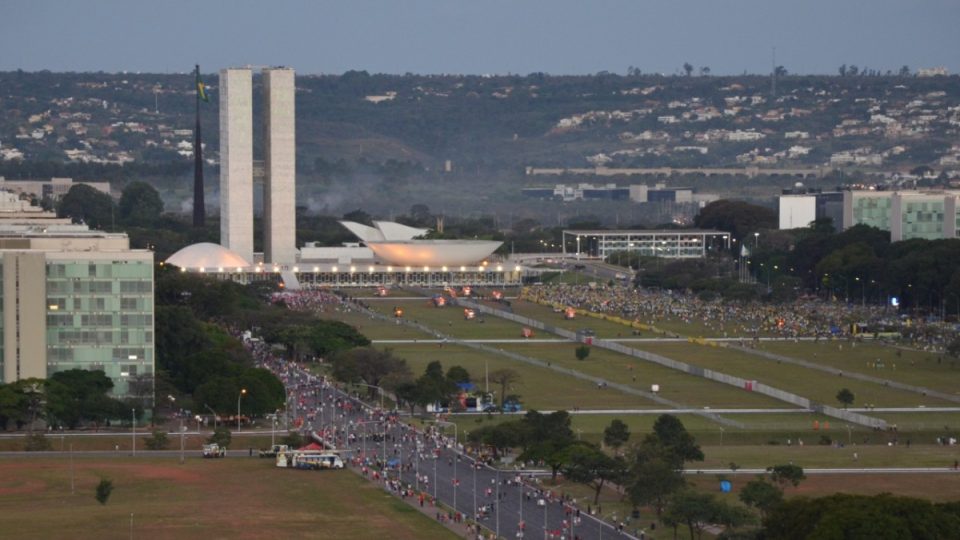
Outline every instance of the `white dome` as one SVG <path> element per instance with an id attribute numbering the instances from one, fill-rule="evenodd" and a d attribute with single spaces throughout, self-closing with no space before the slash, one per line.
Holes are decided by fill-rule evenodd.
<path id="1" fill-rule="evenodd" d="M 234 269 L 251 266 L 248 262 L 235 252 L 220 245 L 206 242 L 189 245 L 181 249 L 169 257 L 165 262 L 185 269 L 213 269 L 224 268 Z"/>

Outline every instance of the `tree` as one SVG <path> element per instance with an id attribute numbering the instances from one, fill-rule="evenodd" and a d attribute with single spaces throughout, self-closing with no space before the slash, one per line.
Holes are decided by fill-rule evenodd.
<path id="1" fill-rule="evenodd" d="M 626 473 L 626 464 L 622 458 L 609 456 L 595 446 L 585 443 L 579 443 L 570 445 L 566 452 L 566 462 L 563 467 L 565 477 L 575 482 L 588 485 L 594 489 L 594 505 L 598 504 L 600 492 L 607 481 L 615 483 L 622 481 Z"/>
<path id="2" fill-rule="evenodd" d="M 166 432 L 159 430 L 154 430 L 151 435 L 145 440 L 147 448 L 151 450 L 162 450 L 167 448 L 169 442 L 168 437 Z"/>
<path id="3" fill-rule="evenodd" d="M 110 195 L 103 193 L 85 184 L 78 184 L 71 187 L 67 193 L 60 201 L 57 211 L 58 217 L 69 217 L 76 223 L 84 223 L 95 229 L 102 229 L 113 226 L 115 205 Z"/>
<path id="4" fill-rule="evenodd" d="M 123 190 L 118 207 L 120 221 L 126 225 L 143 226 L 152 225 L 158 221 L 163 211 L 164 205 L 157 190 L 147 183 L 138 181 L 128 184 Z"/>
<path id="5" fill-rule="evenodd" d="M 114 400 L 106 395 L 113 387 L 113 381 L 100 370 L 71 369 L 54 373 L 50 378 L 47 385 L 47 407 L 49 415 L 73 429 L 85 421 L 102 421 L 112 417 L 115 409 Z"/>
<path id="6" fill-rule="evenodd" d="M 667 450 L 654 444 L 642 444 L 634 450 L 630 469 L 629 482 L 626 488 L 628 498 L 634 506 L 648 505 L 653 506 L 658 517 L 662 515 L 663 509 L 670 495 L 683 488 L 686 484 L 681 471 L 674 466 L 674 460 L 669 457 Z"/>
<path id="7" fill-rule="evenodd" d="M 113 485 L 112 481 L 102 477 L 95 490 L 95 499 L 102 505 L 106 504 L 113 490 Z"/>
<path id="8" fill-rule="evenodd" d="M 506 395 L 511 386 L 520 382 L 521 378 L 517 371 L 507 368 L 502 368 L 494 371 L 489 374 L 491 380 L 500 387 L 500 408 L 502 412 Z"/>
<path id="9" fill-rule="evenodd" d="M 783 491 L 775 485 L 768 482 L 762 477 L 749 481 L 744 487 L 739 494 L 739 499 L 744 503 L 759 510 L 762 519 L 765 518 L 770 509 L 783 501 Z"/>
<path id="10" fill-rule="evenodd" d="M 628 427 L 621 419 L 616 418 L 611 421 L 610 425 L 604 429 L 603 440 L 604 444 L 614 449 L 615 452 L 618 452 L 620 447 L 626 444 L 630 436 L 630 432 Z"/>
<path id="11" fill-rule="evenodd" d="M 749 235 L 762 230 L 777 229 L 777 216 L 775 212 L 768 208 L 741 201 L 723 199 L 709 203 L 703 207 L 695 218 L 694 223 L 699 228 L 723 230 L 731 232 L 736 239 L 743 240 Z"/>
<path id="12" fill-rule="evenodd" d="M 585 345 L 581 345 L 575 348 L 575 355 L 578 360 L 583 361 L 589 356 L 591 351 L 589 346 Z"/>
<path id="13" fill-rule="evenodd" d="M 213 444 L 217 444 L 221 447 L 228 448 L 232 439 L 232 434 L 229 428 L 222 426 L 218 426 L 207 440 L 208 443 Z"/>
<path id="14" fill-rule="evenodd" d="M 841 77 L 843 77 L 847 75 L 847 64 L 843 64 L 838 68 L 838 72 Z"/>
<path id="15" fill-rule="evenodd" d="M 788 484 L 797 487 L 801 481 L 805 479 L 806 477 L 802 467 L 792 464 L 783 464 L 781 465 L 775 465 L 767 468 L 772 480 L 779 485 L 782 489 Z"/>
<path id="16" fill-rule="evenodd" d="M 381 350 L 371 347 L 361 347 L 352 349 L 335 354 L 331 360 L 333 376 L 339 381 L 350 383 L 362 382 L 373 386 L 380 386 L 384 378 L 393 373 L 400 371 L 409 372 L 406 361 L 393 355 L 392 350 L 388 349 Z M 373 398 L 377 392 L 376 388 L 367 388 L 368 397 Z"/>
<path id="17" fill-rule="evenodd" d="M 652 434 L 647 435 L 644 442 L 659 445 L 667 450 L 676 468 L 681 469 L 685 461 L 703 461 L 704 457 L 703 453 L 693 436 L 688 433 L 680 420 L 673 415 L 663 414 L 655 421 Z"/>
<path id="18" fill-rule="evenodd" d="M 883 494 L 874 496 L 835 494 L 827 497 L 813 498 L 799 497 L 791 499 L 775 507 L 764 521 L 761 538 L 866 538 L 882 540 L 893 540 L 905 538 L 955 538 L 960 527 L 960 511 L 956 502 L 936 504 L 927 500 Z"/>
<path id="19" fill-rule="evenodd" d="M 524 449 L 520 456 L 520 460 L 529 460 L 542 461 L 551 468 L 553 482 L 561 468 L 567 461 L 567 449 L 574 441 L 570 415 L 567 411 L 556 411 L 547 415 L 542 414 L 537 411 L 529 411 L 522 421 L 523 432 L 522 443 Z"/>
<path id="20" fill-rule="evenodd" d="M 446 375 L 447 379 L 448 379 L 455 383 L 467 383 L 471 382 L 471 378 L 469 373 L 464 367 L 457 365 L 449 368 Z"/>
<path id="21" fill-rule="evenodd" d="M 702 533 L 703 528 L 711 521 L 714 513 L 713 508 L 714 498 L 713 494 L 701 493 L 687 489 L 679 492 L 671 497 L 663 515 L 663 520 L 666 524 L 675 528 L 682 523 L 688 526 L 691 540 L 694 540 L 694 532 L 699 537 Z"/>
<path id="22" fill-rule="evenodd" d="M 898 75 L 901 77 L 906 77 L 910 76 L 910 69 L 908 65 L 903 65 L 899 70 Z"/>
<path id="23" fill-rule="evenodd" d="M 12 421 L 19 426 L 23 423 L 25 414 L 26 404 L 25 395 L 18 388 L 11 384 L 6 384 L 0 383 L 0 429 L 6 430 L 8 423 Z"/>
<path id="24" fill-rule="evenodd" d="M 699 72 L 700 72 L 700 76 L 706 76 L 710 75 L 711 70 L 710 67 L 706 66 L 701 66 Z"/>
<path id="25" fill-rule="evenodd" d="M 693 65 L 686 61 L 683 65 L 683 69 L 687 77 L 691 76 L 692 73 L 694 69 Z"/>
<path id="26" fill-rule="evenodd" d="M 280 439 L 280 444 L 286 445 L 291 448 L 298 448 L 304 445 L 304 440 L 300 433 L 295 431 L 290 431 L 287 435 Z"/>
<path id="27" fill-rule="evenodd" d="M 846 388 L 842 388 L 835 397 L 843 405 L 845 409 L 854 402 L 855 397 L 854 393 L 850 390 Z"/>
<path id="28" fill-rule="evenodd" d="M 780 65 L 774 69 L 774 76 L 778 78 L 785 77 L 786 77 L 788 73 L 787 69 L 784 66 Z"/>

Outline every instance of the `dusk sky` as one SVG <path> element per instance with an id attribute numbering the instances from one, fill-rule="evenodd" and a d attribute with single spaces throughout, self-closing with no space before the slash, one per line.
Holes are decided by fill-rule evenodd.
<path id="1" fill-rule="evenodd" d="M 710 68 L 713 74 L 769 73 L 772 47 L 776 47 L 776 61 L 791 73 L 835 74 L 842 63 L 879 70 L 946 66 L 952 75 L 960 71 L 960 0 L 536 0 L 429 0 L 271 1 L 0 0 L 0 70 L 187 72 L 198 62 L 205 73 L 236 65 L 287 65 L 303 73 L 340 73 L 349 70 L 390 73 L 524 74 L 541 71 L 551 74 L 624 73 L 633 65 L 646 73 L 678 73 L 685 62 Z"/>

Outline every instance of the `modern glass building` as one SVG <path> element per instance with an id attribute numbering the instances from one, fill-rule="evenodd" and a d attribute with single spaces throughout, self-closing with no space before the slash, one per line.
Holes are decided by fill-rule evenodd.
<path id="1" fill-rule="evenodd" d="M 47 378 L 55 372 L 72 369 L 101 370 L 114 381 L 113 395 L 118 398 L 131 397 L 152 401 L 154 368 L 154 296 L 153 253 L 146 250 L 130 250 L 126 234 L 103 233 L 37 214 L 32 215 L 30 223 L 4 215 L 0 207 L 0 382 L 7 383 L 26 378 Z"/>
<path id="2" fill-rule="evenodd" d="M 960 214 L 958 214 L 958 202 L 960 191 L 848 191 L 844 193 L 843 229 L 859 224 L 864 224 L 890 231 L 892 242 L 916 238 L 931 239 L 956 238 L 960 229 Z"/>

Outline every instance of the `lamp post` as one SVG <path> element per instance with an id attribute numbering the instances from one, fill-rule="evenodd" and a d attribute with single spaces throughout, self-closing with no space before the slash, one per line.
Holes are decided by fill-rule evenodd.
<path id="1" fill-rule="evenodd" d="M 447 421 L 437 420 L 435 424 L 442 425 L 449 425 L 453 426 L 455 431 L 454 452 L 454 474 L 453 478 L 454 492 L 454 510 L 457 511 L 457 495 L 458 491 L 457 466 L 459 459 L 457 452 L 458 434 L 458 427 L 455 423 Z"/>
<path id="2" fill-rule="evenodd" d="M 242 388 L 238 396 L 237 407 L 237 431 L 240 432 L 241 430 L 241 422 L 240 418 L 241 408 L 240 410 L 241 404 L 241 399 L 247 392 L 246 388 Z"/>
<path id="3" fill-rule="evenodd" d="M 136 445 L 135 441 L 136 429 L 136 409 L 132 407 L 131 411 L 132 415 L 132 453 L 134 457 L 136 454 Z"/>
<path id="4" fill-rule="evenodd" d="M 180 436 L 181 434 L 180 441 L 180 464 L 184 464 L 185 458 L 184 452 L 185 446 L 185 442 L 184 438 L 185 434 L 185 428 L 183 424 L 183 419 L 181 416 L 179 419 Z"/>
<path id="5" fill-rule="evenodd" d="M 755 252 L 758 247 L 758 241 L 760 233 L 758 232 L 754 232 L 755 242 Z"/>
<path id="6" fill-rule="evenodd" d="M 500 538 L 500 513 L 501 508 L 500 503 L 500 482 L 499 475 L 500 471 L 499 468 L 496 471 L 496 487 L 497 485 L 496 494 L 496 537 Z"/>
<path id="7" fill-rule="evenodd" d="M 375 388 L 379 390 L 380 406 L 380 410 L 382 411 L 384 410 L 383 405 L 383 401 L 384 391 L 382 387 L 375 385 L 368 384 L 364 383 L 354 383 L 354 384 L 371 388 Z"/>
<path id="8" fill-rule="evenodd" d="M 277 415 L 277 409 L 271 418 L 271 450 L 275 445 L 275 435 Z"/>
<path id="9" fill-rule="evenodd" d="M 212 409 L 209 405 L 205 404 L 204 403 L 204 407 L 210 411 L 213 415 L 214 423 L 214 431 L 216 431 L 217 427 L 217 420 L 218 416 L 215 410 Z M 198 430 L 199 432 L 199 427 Z"/>

